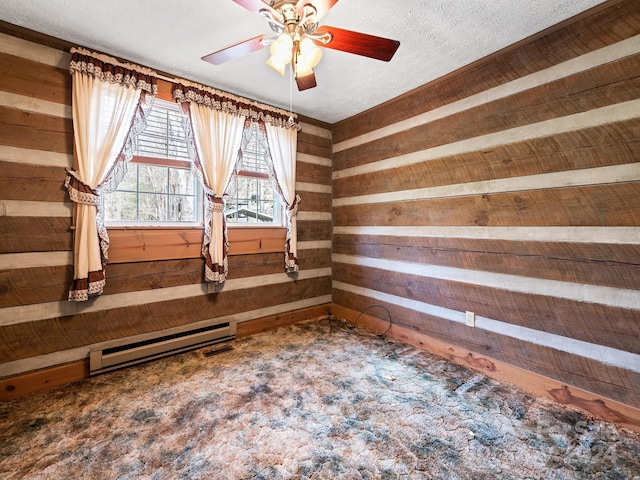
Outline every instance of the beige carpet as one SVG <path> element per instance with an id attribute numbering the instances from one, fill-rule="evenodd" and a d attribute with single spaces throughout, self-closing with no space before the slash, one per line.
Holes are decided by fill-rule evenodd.
<path id="1" fill-rule="evenodd" d="M 236 341 L 232 351 L 205 358 L 203 349 L 95 377 L 82 383 L 0 405 L 0 479 L 479 479 L 640 479 L 640 435 L 545 400 L 389 339 L 357 335 L 337 322 L 306 322 Z"/>

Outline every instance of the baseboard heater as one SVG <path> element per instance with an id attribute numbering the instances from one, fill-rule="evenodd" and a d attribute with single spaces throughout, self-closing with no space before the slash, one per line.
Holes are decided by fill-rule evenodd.
<path id="1" fill-rule="evenodd" d="M 189 329 L 169 334 L 160 334 L 156 337 L 146 338 L 142 341 L 131 342 L 90 351 L 90 375 L 95 375 L 170 355 L 224 342 L 234 340 L 236 335 L 236 320 L 231 320 L 207 325 Z"/>

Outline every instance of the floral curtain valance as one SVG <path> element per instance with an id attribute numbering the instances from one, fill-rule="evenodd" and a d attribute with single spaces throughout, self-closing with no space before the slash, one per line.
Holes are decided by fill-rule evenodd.
<path id="1" fill-rule="evenodd" d="M 291 128 L 299 131 L 301 127 L 296 115 L 276 108 L 258 104 L 235 96 L 199 85 L 191 84 L 187 84 L 180 82 L 173 85 L 173 97 L 177 102 L 184 103 L 194 103 L 206 106 L 214 110 L 220 110 L 232 115 L 241 116 L 256 121 L 260 120 L 267 124 L 283 128 Z"/>
<path id="2" fill-rule="evenodd" d="M 115 83 L 145 91 L 153 95 L 157 95 L 157 74 L 152 70 L 139 66 L 127 63 L 121 63 L 117 59 L 101 54 L 93 52 L 80 48 L 71 48 L 72 58 L 70 64 L 70 73 L 73 75 L 77 73 L 81 73 L 85 75 L 92 76 L 102 81 L 110 83 Z"/>

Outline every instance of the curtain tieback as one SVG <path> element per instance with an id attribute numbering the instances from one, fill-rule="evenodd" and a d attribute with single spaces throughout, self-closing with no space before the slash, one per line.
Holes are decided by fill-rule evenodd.
<path id="1" fill-rule="evenodd" d="M 68 189 L 70 199 L 74 202 L 80 204 L 98 206 L 100 202 L 100 195 L 93 189 L 87 185 L 81 180 L 78 177 L 75 171 L 67 168 L 67 175 L 64 186 Z"/>
<path id="2" fill-rule="evenodd" d="M 208 213 L 219 212 L 223 213 L 224 209 L 224 202 L 222 198 L 213 196 L 207 194 L 205 202 L 205 208 Z"/>
<path id="3" fill-rule="evenodd" d="M 298 208 L 300 201 L 301 203 L 301 198 L 297 193 L 296 196 L 292 204 L 287 211 L 287 215 L 290 221 L 294 216 L 296 216 L 298 212 Z"/>

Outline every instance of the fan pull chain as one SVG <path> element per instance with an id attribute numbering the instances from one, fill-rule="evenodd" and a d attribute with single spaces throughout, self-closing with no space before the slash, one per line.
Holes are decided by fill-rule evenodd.
<path id="1" fill-rule="evenodd" d="M 293 92 L 293 66 L 291 65 L 290 64 L 289 87 L 290 100 L 289 105 L 289 110 L 290 116 L 288 121 L 293 122 L 292 106 Z"/>

